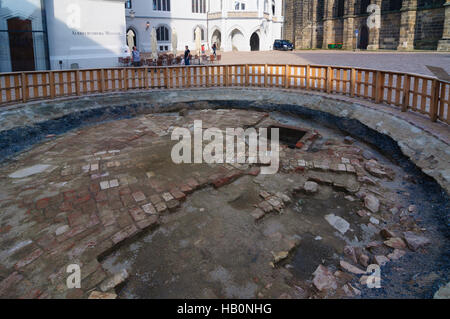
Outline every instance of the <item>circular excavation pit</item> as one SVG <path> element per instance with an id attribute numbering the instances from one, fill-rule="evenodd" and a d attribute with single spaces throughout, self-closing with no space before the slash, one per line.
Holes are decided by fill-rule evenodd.
<path id="1" fill-rule="evenodd" d="M 87 298 L 95 291 L 114 294 L 122 298 L 430 298 L 448 279 L 448 194 L 439 183 L 421 171 L 402 151 L 393 139 L 355 120 L 345 122 L 342 118 L 318 112 L 300 112 L 293 104 L 282 108 L 266 107 L 264 103 L 255 107 L 238 100 L 176 103 L 152 112 L 139 111 L 131 116 L 125 112 L 103 112 L 90 122 L 77 123 L 68 129 L 42 130 L 32 136 L 38 143 L 34 145 L 23 143 L 21 153 L 11 150 L 0 167 L 0 283 L 0 297 Z M 193 129 L 194 121 L 202 120 L 202 129 L 216 128 L 225 135 L 226 128 L 280 128 L 279 170 L 275 174 L 261 175 L 261 164 L 214 163 L 175 164 L 170 155 L 177 141 L 170 138 L 175 127 Z M 81 270 L 81 289 L 67 289 L 67 265 L 78 264 Z M 379 265 L 381 288 L 371 287 L 374 265 Z"/>

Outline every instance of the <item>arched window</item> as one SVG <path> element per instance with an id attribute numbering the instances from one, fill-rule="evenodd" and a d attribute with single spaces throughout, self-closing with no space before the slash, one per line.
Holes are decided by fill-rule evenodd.
<path id="1" fill-rule="evenodd" d="M 402 0 L 390 0 L 389 5 L 389 10 L 392 11 L 399 11 L 401 9 L 402 5 Z"/>
<path id="2" fill-rule="evenodd" d="M 205 41 L 205 31 L 204 27 L 200 26 L 197 27 L 199 27 L 200 27 L 201 33 L 201 41 Z M 195 29 L 196 31 L 197 25 L 194 29 L 193 34 L 193 39 L 195 42 Z"/>
<path id="3" fill-rule="evenodd" d="M 345 7 L 344 0 L 338 0 L 337 5 L 337 15 L 335 16 L 339 17 L 343 17 L 344 15 Z"/>
<path id="4" fill-rule="evenodd" d="M 170 0 L 153 0 L 153 10 L 156 11 L 171 11 L 170 8 Z"/>
<path id="5" fill-rule="evenodd" d="M 444 5 L 445 1 L 446 0 L 418 0 L 417 6 L 419 7 L 417 8 L 434 8 L 441 7 Z"/>
<path id="6" fill-rule="evenodd" d="M 361 0 L 360 7 L 360 14 L 366 14 L 367 12 L 367 8 L 370 4 L 370 0 Z M 400 1 L 401 3 L 401 0 Z"/>
<path id="7" fill-rule="evenodd" d="M 276 8 L 275 3 L 275 2 L 276 1 L 272 0 L 272 15 L 275 15 Z"/>
<path id="8" fill-rule="evenodd" d="M 165 26 L 160 26 L 156 29 L 157 37 L 157 41 L 160 42 L 165 42 L 169 41 L 169 29 Z"/>

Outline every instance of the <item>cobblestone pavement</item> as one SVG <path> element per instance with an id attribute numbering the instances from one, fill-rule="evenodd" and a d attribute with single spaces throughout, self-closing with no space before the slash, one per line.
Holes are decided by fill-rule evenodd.
<path id="1" fill-rule="evenodd" d="M 450 74 L 450 54 L 446 53 L 428 52 L 366 52 L 332 51 L 318 50 L 308 51 L 303 51 L 285 52 L 281 51 L 247 52 L 228 52 L 222 53 L 222 62 L 226 64 L 257 63 L 292 64 L 311 64 L 322 65 L 345 66 L 368 68 L 391 71 L 395 71 L 428 75 L 433 75 L 426 67 L 426 65 L 441 67 Z"/>
<path id="2" fill-rule="evenodd" d="M 130 276 L 131 286 L 145 287 L 149 280 L 139 276 L 134 268 L 112 272 L 102 261 L 122 246 L 134 242 L 139 235 L 152 233 L 156 228 L 165 240 L 146 240 L 154 260 L 139 265 L 161 267 L 171 274 L 178 272 L 190 273 L 185 268 L 201 269 L 194 262 L 200 262 L 218 284 L 206 296 L 269 297 L 356 297 L 364 288 L 364 277 L 358 279 L 369 262 L 384 265 L 388 262 L 396 263 L 403 255 L 426 256 L 426 267 L 431 267 L 445 240 L 431 232 L 434 226 L 426 224 L 427 232 L 416 221 L 433 212 L 419 211 L 414 201 L 417 197 L 408 188 L 413 178 L 362 143 L 306 121 L 301 123 L 306 133 L 294 149 L 282 146 L 280 170 L 275 178 L 259 176 L 259 167 L 245 164 L 197 164 L 175 165 L 169 157 L 173 145 L 169 133 L 176 126 L 191 128 L 195 119 L 203 119 L 203 127 L 268 127 L 280 123 L 291 124 L 288 119 L 273 117 L 266 113 L 240 110 L 204 110 L 167 114 L 149 115 L 82 128 L 58 137 L 50 136 L 48 141 L 40 144 L 0 167 L 0 298 L 64 298 L 115 297 L 117 292 L 113 288 Z M 189 282 L 177 287 L 175 277 L 162 274 L 151 286 L 157 297 L 164 297 L 164 286 L 169 284 L 184 297 L 205 296 L 184 288 Z M 66 285 L 68 264 L 79 264 L 82 270 L 81 289 L 68 289 Z M 249 267 L 257 273 L 245 278 L 239 277 L 240 285 L 230 285 L 229 276 L 238 276 L 250 254 L 259 262 Z M 199 250 L 192 259 L 187 251 L 179 255 L 175 242 L 182 247 L 197 236 L 195 245 Z M 401 291 L 419 295 L 433 283 L 427 283 L 418 288 L 407 287 Z M 253 186 L 240 187 L 242 193 L 235 193 L 239 186 L 226 188 L 242 179 Z M 206 211 L 204 218 L 188 215 L 201 208 Z M 233 295 L 240 287 L 248 287 L 243 295 Z M 206 274 L 195 273 L 200 280 L 208 280 Z M 245 193 L 251 188 L 254 196 Z M 180 229 L 170 235 L 174 227 Z M 179 237 L 182 231 L 186 238 Z"/>

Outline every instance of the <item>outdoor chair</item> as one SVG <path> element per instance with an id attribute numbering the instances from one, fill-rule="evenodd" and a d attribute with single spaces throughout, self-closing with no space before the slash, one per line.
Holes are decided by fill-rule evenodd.
<path id="1" fill-rule="evenodd" d="M 221 61 L 221 55 L 217 55 L 216 58 L 217 63 L 220 63 Z"/>
<path id="2" fill-rule="evenodd" d="M 212 53 L 212 55 L 210 55 L 210 63 L 214 63 L 215 59 L 215 57 Z"/>

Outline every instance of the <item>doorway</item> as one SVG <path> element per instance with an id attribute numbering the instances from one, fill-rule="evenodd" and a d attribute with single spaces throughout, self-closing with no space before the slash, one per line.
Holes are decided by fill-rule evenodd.
<path id="1" fill-rule="evenodd" d="M 253 33 L 250 39 L 250 45 L 251 51 L 259 51 L 260 47 L 260 40 L 258 35 L 255 31 L 255 33 Z"/>
<path id="2" fill-rule="evenodd" d="M 11 62 L 12 70 L 13 72 L 26 71 L 35 71 L 35 63 L 34 48 L 32 28 L 32 24 L 31 20 L 23 20 L 19 18 L 12 18 L 7 20 Z"/>
<path id="3" fill-rule="evenodd" d="M 362 26 L 360 30 L 359 45 L 359 49 L 366 50 L 368 46 L 369 42 L 369 31 L 367 26 Z"/>

